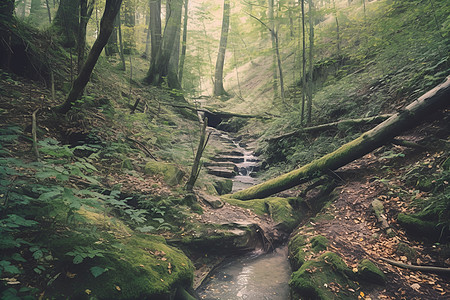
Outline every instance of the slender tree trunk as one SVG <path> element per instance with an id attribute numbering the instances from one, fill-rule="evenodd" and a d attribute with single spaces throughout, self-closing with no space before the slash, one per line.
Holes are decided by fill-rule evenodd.
<path id="1" fill-rule="evenodd" d="M 244 200 L 259 198 L 263 198 L 293 187 L 329 172 L 331 170 L 335 170 L 371 152 L 381 146 L 389 142 L 396 136 L 407 130 L 416 126 L 425 118 L 437 110 L 449 107 L 450 103 L 450 75 L 446 81 L 429 91 L 397 113 L 371 130 L 366 132 L 356 139 L 342 146 L 337 150 L 322 157 L 300 168 L 260 184 L 232 194 L 233 198 Z"/>
<path id="2" fill-rule="evenodd" d="M 188 6 L 189 0 L 184 0 L 184 7 L 183 28 L 182 45 L 181 52 L 179 66 L 178 77 L 180 84 L 182 84 L 184 65 L 186 55 L 187 41 L 187 35 L 188 15 Z"/>
<path id="3" fill-rule="evenodd" d="M 340 55 L 340 37 L 339 24 L 338 20 L 337 11 L 335 0 L 333 0 L 333 8 L 335 17 L 336 27 L 336 36 L 337 50 L 337 54 Z"/>
<path id="4" fill-rule="evenodd" d="M 301 115 L 301 124 L 303 124 L 304 120 L 305 111 L 306 89 L 306 39 L 305 20 L 305 16 L 304 1 L 306 0 L 300 0 L 301 2 L 301 15 L 302 13 L 301 19 L 302 25 L 301 23 L 302 31 L 302 94 Z"/>
<path id="5" fill-rule="evenodd" d="M 122 12 L 121 13 L 123 20 L 121 18 L 121 25 L 123 25 L 123 29 L 125 33 L 123 36 L 123 42 L 124 54 L 130 55 L 136 48 L 135 35 L 135 25 L 136 21 L 135 19 L 136 5 L 135 0 L 123 0 Z"/>
<path id="6" fill-rule="evenodd" d="M 284 93 L 285 95 L 284 88 L 284 84 L 282 68 L 280 52 L 279 51 L 279 47 L 278 32 L 273 32 L 273 34 L 275 37 L 275 46 L 277 61 L 278 69 L 279 73 L 280 85 L 280 90 L 282 103 L 284 104 L 285 102 Z"/>
<path id="7" fill-rule="evenodd" d="M 230 5 L 230 0 L 224 0 L 223 14 L 221 35 L 218 54 L 215 68 L 214 85 L 213 95 L 216 96 L 228 95 L 223 86 L 223 71 L 225 58 L 225 54 L 227 46 L 227 41 L 229 28 L 230 10 L 231 10 Z"/>
<path id="8" fill-rule="evenodd" d="M 150 16 L 150 12 L 147 17 L 148 18 L 147 23 L 148 21 L 147 28 L 147 32 L 145 46 L 145 50 L 143 56 L 144 58 L 149 59 L 150 59 L 151 51 L 151 29 Z"/>
<path id="9" fill-rule="evenodd" d="M 195 183 L 199 175 L 199 174 L 201 167 L 201 159 L 203 152 L 205 149 L 207 145 L 209 137 L 209 134 L 207 139 L 206 134 L 206 129 L 208 121 L 206 117 L 202 125 L 200 138 L 198 147 L 194 161 L 191 171 L 190 176 L 187 182 L 185 187 L 186 191 L 192 192 Z"/>
<path id="10" fill-rule="evenodd" d="M 55 108 L 56 111 L 65 114 L 70 110 L 74 103 L 80 96 L 85 87 L 88 82 L 95 65 L 113 30 L 114 24 L 114 20 L 121 6 L 122 0 L 106 0 L 105 8 L 100 25 L 100 32 L 90 51 L 86 60 L 78 76 L 74 81 L 65 102 L 60 106 Z"/>
<path id="11" fill-rule="evenodd" d="M 48 0 L 46 0 L 46 5 L 49 21 L 50 25 L 52 21 L 51 18 L 51 13 L 49 4 Z"/>
<path id="12" fill-rule="evenodd" d="M 313 75 L 314 63 L 313 59 L 314 49 L 314 13 L 313 4 L 312 0 L 309 0 L 309 16 L 310 36 L 309 59 L 309 70 L 308 91 L 307 114 L 307 124 L 311 124 L 312 120 L 312 107 L 313 95 L 312 97 L 313 91 Z"/>
<path id="13" fill-rule="evenodd" d="M 77 69 L 79 73 L 84 62 L 84 56 L 86 41 L 86 29 L 88 21 L 87 15 L 88 13 L 87 0 L 80 0 L 80 13 L 79 28 L 77 42 L 78 40 L 77 46 L 77 50 L 78 58 Z"/>
<path id="14" fill-rule="evenodd" d="M 276 66 L 277 62 L 276 45 L 274 30 L 274 0 L 268 0 L 268 8 L 269 28 L 272 45 L 272 68 L 271 66 L 272 73 L 272 77 L 273 97 L 273 101 L 275 102 L 278 97 L 278 78 Z"/>
<path id="15" fill-rule="evenodd" d="M 116 20 L 118 24 L 118 34 L 119 50 L 119 54 L 121 59 L 122 65 L 121 69 L 124 71 L 126 71 L 125 57 L 123 40 L 122 37 L 121 20 L 121 16 L 120 9 L 118 13 L 117 12 Z"/>

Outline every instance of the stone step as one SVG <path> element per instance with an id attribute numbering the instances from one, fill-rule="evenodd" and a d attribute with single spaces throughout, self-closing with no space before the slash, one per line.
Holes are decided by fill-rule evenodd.
<path id="1" fill-rule="evenodd" d="M 204 166 L 207 167 L 214 167 L 229 168 L 235 170 L 237 173 L 238 169 L 238 168 L 235 163 L 229 162 L 219 162 L 211 161 L 209 162 L 204 162 Z"/>
<path id="2" fill-rule="evenodd" d="M 244 162 L 244 157 L 240 156 L 231 156 L 219 155 L 221 156 L 216 156 L 211 159 L 217 162 L 230 162 L 239 163 Z"/>
<path id="3" fill-rule="evenodd" d="M 237 175 L 237 173 L 233 170 L 235 169 L 221 167 L 217 167 L 209 166 L 211 167 L 207 167 L 207 172 L 212 175 L 225 178 L 231 178 Z"/>
<path id="4" fill-rule="evenodd" d="M 225 156 L 244 156 L 244 153 L 241 152 L 236 150 L 230 150 L 228 151 L 223 151 L 218 153 L 218 155 Z"/>

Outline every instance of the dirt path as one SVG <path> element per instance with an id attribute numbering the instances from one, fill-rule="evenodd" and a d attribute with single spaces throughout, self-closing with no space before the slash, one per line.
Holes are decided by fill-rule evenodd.
<path id="1" fill-rule="evenodd" d="M 336 189 L 338 195 L 336 200 L 311 223 L 312 227 L 303 227 L 300 233 L 306 236 L 324 235 L 330 241 L 329 250 L 338 253 L 346 262 L 350 268 L 356 268 L 361 259 L 367 258 L 375 262 L 386 275 L 387 283 L 385 287 L 377 287 L 370 291 L 363 291 L 365 299 L 448 299 L 450 292 L 450 285 L 448 279 L 442 276 L 399 268 L 380 260 L 380 258 L 386 258 L 413 265 L 450 266 L 450 261 L 440 257 L 444 250 L 435 244 L 426 244 L 422 241 L 418 241 L 407 235 L 403 229 L 396 224 L 396 218 L 399 212 L 405 212 L 410 210 L 409 205 L 414 197 L 426 197 L 427 193 L 411 189 L 400 179 L 406 170 L 400 166 L 383 158 L 380 150 L 377 154 L 370 154 L 338 170 L 337 175 L 343 180 L 341 186 Z M 383 202 L 389 226 L 394 230 L 396 236 L 390 236 L 381 229 L 371 207 L 371 202 L 376 199 Z M 401 149 L 407 156 L 409 161 L 419 160 L 423 157 L 434 157 L 437 153 L 424 153 L 407 149 Z M 403 196 L 399 196 L 398 190 L 404 191 Z"/>

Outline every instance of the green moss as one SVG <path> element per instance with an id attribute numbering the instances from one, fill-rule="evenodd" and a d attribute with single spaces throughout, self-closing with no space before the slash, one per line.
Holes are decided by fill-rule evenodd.
<path id="1" fill-rule="evenodd" d="M 416 216 L 412 215 L 407 215 L 403 213 L 400 213 L 397 218 L 399 224 L 406 229 L 408 233 L 422 237 L 430 239 L 435 240 L 439 237 L 439 231 L 434 222 L 430 221 L 425 221 Z"/>
<path id="2" fill-rule="evenodd" d="M 289 257 L 291 265 L 293 270 L 297 270 L 298 269 L 305 263 L 306 251 L 305 247 L 307 244 L 307 239 L 302 235 L 299 234 L 290 240 L 288 247 L 289 251 Z"/>
<path id="3" fill-rule="evenodd" d="M 294 298 L 311 299 L 355 299 L 356 295 L 347 289 L 351 288 L 355 289 L 355 285 L 349 277 L 351 271 L 340 257 L 336 254 L 328 251 L 315 260 L 311 260 L 303 264 L 301 268 L 293 273 L 291 278 L 290 285 L 294 294 Z M 332 285 L 337 285 L 338 289 L 332 290 Z"/>
<path id="4" fill-rule="evenodd" d="M 311 241 L 312 250 L 317 253 L 321 251 L 323 251 L 327 249 L 329 242 L 327 238 L 321 235 L 319 235 L 312 238 Z"/>
<path id="5" fill-rule="evenodd" d="M 386 278 L 384 274 L 374 263 L 367 259 L 364 259 L 359 263 L 358 268 L 358 275 L 359 279 L 363 280 L 382 285 L 386 284 L 385 283 Z"/>
<path id="6" fill-rule="evenodd" d="M 59 258 L 57 268 L 62 268 L 64 275 L 59 276 L 52 285 L 48 294 L 57 297 L 66 297 L 80 299 L 170 299 L 178 287 L 190 287 L 193 279 L 193 268 L 192 264 L 182 251 L 167 245 L 162 237 L 146 235 L 136 235 L 118 239 L 114 237 L 110 237 L 108 242 L 102 238 L 96 243 L 92 241 L 83 241 L 84 237 L 71 235 L 71 238 L 60 238 L 57 243 L 53 244 L 53 251 Z M 102 257 L 87 258 L 78 264 L 73 264 L 72 257 L 65 255 L 66 248 L 75 245 L 83 244 L 90 247 L 101 249 Z M 108 270 L 95 278 L 90 270 L 93 266 Z M 75 274 L 72 278 L 65 274 Z M 59 248 L 57 244 L 64 247 Z"/>
<path id="7" fill-rule="evenodd" d="M 165 181 L 170 185 L 176 185 L 180 184 L 185 174 L 181 169 L 174 164 L 156 161 L 150 161 L 145 165 L 144 172 L 146 174 L 155 175 L 159 175 L 163 176 Z"/>
<path id="8" fill-rule="evenodd" d="M 232 190 L 233 183 L 232 180 L 228 179 L 224 179 L 226 180 L 222 180 L 214 182 L 214 184 L 213 184 L 215 189 L 219 195 L 222 195 L 230 193 Z"/>
<path id="9" fill-rule="evenodd" d="M 283 230 L 289 231 L 294 229 L 299 220 L 300 216 L 296 213 L 290 203 L 291 199 L 285 198 L 275 197 L 271 197 L 263 199 L 256 199 L 244 201 L 233 199 L 226 197 L 222 197 L 222 201 L 223 200 L 231 204 L 251 210 L 255 213 L 262 216 L 262 215 L 267 214 L 275 221 L 280 223 Z"/>

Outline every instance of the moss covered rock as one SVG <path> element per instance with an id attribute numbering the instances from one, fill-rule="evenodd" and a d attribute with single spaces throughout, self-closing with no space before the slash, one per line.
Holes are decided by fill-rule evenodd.
<path id="1" fill-rule="evenodd" d="M 293 273 L 290 283 L 291 288 L 294 294 L 294 299 L 354 299 L 358 296 L 354 292 L 350 292 L 349 289 L 356 290 L 356 285 L 350 278 L 352 272 L 341 258 L 337 254 L 330 252 L 326 252 L 316 259 L 308 261 L 301 266 L 302 267 Z"/>
<path id="2" fill-rule="evenodd" d="M 327 249 L 329 242 L 327 238 L 321 235 L 319 235 L 312 238 L 311 241 L 312 250 L 317 253 L 321 251 L 327 250 Z"/>
<path id="3" fill-rule="evenodd" d="M 386 278 L 384 274 L 374 263 L 367 259 L 364 259 L 359 263 L 358 268 L 358 279 L 371 282 L 377 284 L 384 285 L 385 283 Z"/>
<path id="4" fill-rule="evenodd" d="M 222 197 L 223 200 L 231 204 L 251 210 L 258 215 L 262 215 L 266 214 L 270 216 L 274 221 L 279 223 L 279 228 L 287 232 L 293 230 L 298 223 L 301 217 L 301 214 L 297 214 L 294 210 L 291 204 L 292 198 L 271 197 L 263 199 L 256 199 L 244 201 L 230 198 L 228 197 Z"/>
<path id="5" fill-rule="evenodd" d="M 219 195 L 223 195 L 231 193 L 233 185 L 233 184 L 232 180 L 228 179 L 224 179 L 226 180 L 220 180 L 216 181 L 213 183 L 214 187 Z"/>
<path id="6" fill-rule="evenodd" d="M 439 231 L 436 223 L 432 221 L 424 220 L 423 216 L 417 215 L 409 215 L 402 213 L 400 213 L 397 218 L 399 224 L 406 229 L 407 232 L 411 234 L 432 240 L 437 240 L 439 237 Z"/>
<path id="7" fill-rule="evenodd" d="M 156 161 L 149 161 L 145 166 L 144 170 L 145 174 L 155 175 L 159 175 L 163 176 L 165 181 L 170 185 L 176 185 L 180 184 L 185 174 L 179 167 L 174 164 L 164 162 Z"/>
<path id="8" fill-rule="evenodd" d="M 109 242 L 102 239 L 93 244 L 85 243 L 83 247 L 78 246 L 84 242 L 73 235 L 69 234 L 53 244 L 53 248 L 59 259 L 57 267 L 65 270 L 56 279 L 50 287 L 49 295 L 56 297 L 79 299 L 172 299 L 178 288 L 190 288 L 193 278 L 193 268 L 192 264 L 182 251 L 167 245 L 164 238 L 150 235 L 135 235 L 119 239 L 112 238 Z M 78 263 L 65 253 L 67 247 L 75 243 L 77 251 L 85 251 L 94 253 L 98 253 L 92 257 L 88 256 Z"/>

